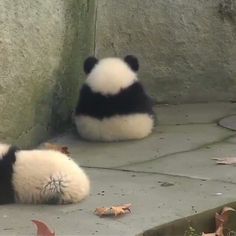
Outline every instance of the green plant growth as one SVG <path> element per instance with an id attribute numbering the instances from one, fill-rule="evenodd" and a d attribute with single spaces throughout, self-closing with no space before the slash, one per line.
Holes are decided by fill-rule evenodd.
<path id="1" fill-rule="evenodd" d="M 197 229 L 195 229 L 191 226 L 190 225 L 186 231 L 185 230 L 184 236 L 201 236 L 201 234 L 200 233 L 195 230 Z"/>

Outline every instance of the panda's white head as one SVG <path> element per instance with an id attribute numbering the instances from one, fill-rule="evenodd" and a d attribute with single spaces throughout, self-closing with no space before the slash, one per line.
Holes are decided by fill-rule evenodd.
<path id="1" fill-rule="evenodd" d="M 85 60 L 84 65 L 84 70 L 87 75 L 86 84 L 91 88 L 93 92 L 98 92 L 104 95 L 114 95 L 120 92 L 119 91 L 128 87 L 138 80 L 136 72 L 138 71 L 139 67 L 138 59 L 135 56 L 129 55 L 123 59 L 117 58 L 106 58 L 99 60 L 94 57 L 89 57 Z"/>
<path id="2" fill-rule="evenodd" d="M 3 156 L 7 153 L 10 147 L 10 145 L 2 143 L 0 143 L 0 160 L 1 160 Z"/>

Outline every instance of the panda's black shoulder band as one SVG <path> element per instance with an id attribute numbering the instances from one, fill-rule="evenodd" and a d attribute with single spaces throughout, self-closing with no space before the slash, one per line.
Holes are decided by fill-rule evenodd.
<path id="1" fill-rule="evenodd" d="M 10 147 L 6 154 L 3 155 L 3 160 L 9 163 L 14 163 L 16 160 L 16 152 L 20 150 L 18 147 L 14 146 L 10 146 Z"/>

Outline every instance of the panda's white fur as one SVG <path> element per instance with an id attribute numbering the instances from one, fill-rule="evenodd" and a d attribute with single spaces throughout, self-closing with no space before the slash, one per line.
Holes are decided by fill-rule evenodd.
<path id="1" fill-rule="evenodd" d="M 16 161 L 12 165 L 13 169 L 12 176 L 12 184 L 15 196 L 15 202 L 20 203 L 28 203 L 39 204 L 48 203 L 61 204 L 78 203 L 89 195 L 90 187 L 90 183 L 89 179 L 83 170 L 70 158 L 66 155 L 60 152 L 52 150 L 19 150 L 15 152 Z M 7 149 L 5 144 L 0 144 L 0 153 L 6 154 L 8 149 Z"/>
<path id="2" fill-rule="evenodd" d="M 117 115 L 110 118 L 104 118 L 101 120 L 88 116 L 81 115 L 75 118 L 75 123 L 78 131 L 83 138 L 95 141 L 95 140 L 106 141 L 112 141 L 117 140 L 115 141 L 125 140 L 140 139 L 145 137 L 151 133 L 154 124 L 154 120 L 150 115 L 146 114 L 133 114 L 131 115 Z"/>
<path id="3" fill-rule="evenodd" d="M 100 60 L 98 64 L 96 65 L 88 76 L 85 83 L 95 92 L 98 92 L 104 95 L 110 94 L 111 95 L 117 94 L 121 89 L 129 87 L 132 84 L 136 81 L 137 81 L 137 76 L 135 72 L 131 70 L 129 66 L 122 59 L 118 58 L 105 58 Z"/>
<path id="4" fill-rule="evenodd" d="M 149 105 L 142 105 L 147 103 L 148 98 L 143 89 L 132 90 L 134 85 L 142 87 L 142 86 L 138 81 L 137 73 L 138 67 L 138 60 L 132 56 L 131 60 L 136 60 L 134 65 L 130 65 L 126 58 L 131 56 L 128 56 L 124 59 L 109 57 L 98 61 L 96 58 L 88 58 L 85 62 L 84 66 L 87 77 L 85 83 L 82 88 L 79 100 L 77 106 L 74 121 L 79 134 L 84 139 L 95 141 L 116 141 L 137 139 L 141 139 L 149 135 L 152 131 L 154 124 L 154 118 Z M 133 105 L 128 106 L 137 110 L 137 112 L 131 112 L 133 111 L 121 112 L 123 101 L 119 95 L 125 91 L 129 91 L 127 93 L 132 94 L 127 99 L 127 103 L 131 102 Z M 97 107 L 101 107 L 104 110 L 112 110 L 113 114 L 111 115 L 104 114 L 103 118 L 98 116 L 96 112 Z M 117 96 L 122 103 L 118 104 L 111 99 Z M 147 106 L 147 110 L 145 107 L 141 112 L 135 108 L 139 106 Z M 97 96 L 103 97 L 103 104 L 101 101 L 97 101 Z M 83 109 L 90 111 L 90 114 L 83 112 Z M 120 110 L 115 113 L 118 105 Z M 88 61 L 92 63 L 88 67 L 87 63 Z M 87 86 L 92 92 L 88 92 Z M 137 104 L 133 102 L 137 100 Z M 142 104 L 140 105 L 140 100 Z"/>

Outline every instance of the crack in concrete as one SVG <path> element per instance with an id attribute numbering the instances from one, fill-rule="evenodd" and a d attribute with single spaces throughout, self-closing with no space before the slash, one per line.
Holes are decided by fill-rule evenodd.
<path id="1" fill-rule="evenodd" d="M 112 167 L 99 167 L 93 166 L 79 165 L 83 168 L 90 169 L 108 170 L 115 171 L 119 171 L 131 173 L 147 174 L 154 175 L 160 175 L 172 177 L 179 177 L 191 179 L 196 180 L 207 181 L 212 179 L 204 178 L 200 178 L 188 176 L 175 174 L 166 173 L 158 172 L 153 172 L 137 170 L 133 170 L 120 168 Z"/>
<path id="2" fill-rule="evenodd" d="M 219 124 L 219 121 L 228 117 L 230 117 L 236 115 L 236 113 L 234 112 L 232 113 L 230 113 L 221 117 L 220 117 L 208 122 L 194 122 L 178 123 L 172 124 L 174 123 L 163 123 L 163 125 L 160 121 L 158 124 L 158 125 L 165 126 L 172 126 L 187 125 L 203 125 L 216 124 L 218 127 L 223 128 L 229 130 L 229 129 L 224 127 Z"/>
<path id="3" fill-rule="evenodd" d="M 168 158 L 179 154 L 184 154 L 190 152 L 194 152 L 202 149 L 213 145 L 222 143 L 227 142 L 227 140 L 231 138 L 236 136 L 236 134 L 232 134 L 234 135 L 227 135 L 227 137 L 225 137 L 217 141 L 212 142 L 198 146 L 198 147 L 186 150 L 176 152 L 172 153 L 165 154 L 161 156 L 155 155 L 155 157 L 147 160 L 135 162 L 128 164 L 114 167 L 116 168 L 120 168 L 132 166 L 137 165 L 144 164 L 160 159 L 164 158 Z"/>
<path id="4" fill-rule="evenodd" d="M 123 172 L 141 174 L 160 175 L 162 176 L 178 178 L 183 178 L 198 181 L 209 181 L 218 183 L 222 183 L 236 185 L 236 182 L 223 180 L 217 179 L 203 178 L 195 176 L 196 177 L 190 176 L 177 174 L 173 174 L 161 172 L 153 172 L 137 170 L 133 170 L 121 168 L 105 167 L 98 167 L 94 166 L 94 167 L 91 166 L 81 165 L 82 168 L 89 169 L 105 170 L 112 171 Z"/>

